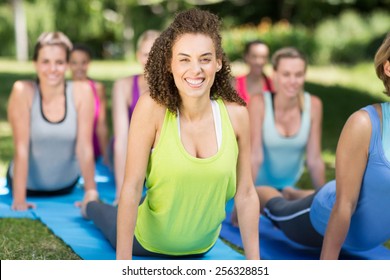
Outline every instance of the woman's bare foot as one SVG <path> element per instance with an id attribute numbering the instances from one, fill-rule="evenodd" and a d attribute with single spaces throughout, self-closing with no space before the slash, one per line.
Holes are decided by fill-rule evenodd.
<path id="1" fill-rule="evenodd" d="M 315 191 L 313 190 L 306 190 L 296 189 L 292 187 L 287 187 L 282 190 L 282 194 L 285 199 L 289 200 L 293 200 L 303 198 L 313 193 Z"/>
<path id="2" fill-rule="evenodd" d="M 260 213 L 263 213 L 264 208 L 269 200 L 275 197 L 282 197 L 282 194 L 276 189 L 272 187 L 266 186 L 256 186 L 256 191 L 259 198 L 260 204 Z"/>

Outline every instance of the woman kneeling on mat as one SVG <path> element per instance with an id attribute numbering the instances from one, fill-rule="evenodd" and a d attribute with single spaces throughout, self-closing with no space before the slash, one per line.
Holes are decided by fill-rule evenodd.
<path id="1" fill-rule="evenodd" d="M 93 201 L 82 208 L 84 216 L 92 220 L 116 249 L 118 259 L 131 259 L 132 255 L 166 257 L 199 257 L 209 251 L 217 241 L 225 213 L 225 203 L 234 195 L 247 259 L 259 259 L 258 223 L 259 203 L 250 173 L 249 119 L 245 104 L 230 84 L 230 68 L 221 46 L 220 22 L 217 16 L 205 11 L 194 9 L 178 14 L 173 22 L 156 40 L 151 50 L 145 70 L 147 81 L 150 87 L 150 95 L 141 96 L 135 108 L 130 126 L 125 177 L 119 201 L 119 208 Z M 140 203 L 145 177 L 147 191 L 144 200 Z"/>
<path id="2" fill-rule="evenodd" d="M 82 172 L 85 182 L 85 197 L 90 195 L 97 196 L 94 178 L 94 159 L 92 143 L 93 115 L 94 106 L 92 90 L 87 82 L 66 82 L 65 77 L 72 45 L 69 39 L 61 32 L 42 33 L 36 44 L 34 52 L 34 63 L 37 74 L 37 81 L 16 81 L 13 86 L 8 105 L 8 120 L 12 126 L 15 154 L 7 173 L 8 184 L 12 189 L 13 198 L 12 209 L 17 210 L 25 210 L 36 206 L 26 200 L 26 196 L 67 194 L 72 191 Z"/>
<path id="3" fill-rule="evenodd" d="M 315 193 L 301 199 L 287 201 L 276 189 L 269 187 L 257 188 L 263 213 L 291 239 L 302 244 L 315 247 L 322 247 L 321 259 L 337 259 L 342 248 L 358 251 L 368 250 L 382 244 L 390 238 L 390 187 L 390 102 L 367 106 L 351 115 L 344 127 L 339 140 L 336 155 L 336 180 L 326 184 Z M 390 96 L 390 34 L 377 51 L 374 61 L 378 77 L 383 81 L 386 89 L 386 94 Z"/>

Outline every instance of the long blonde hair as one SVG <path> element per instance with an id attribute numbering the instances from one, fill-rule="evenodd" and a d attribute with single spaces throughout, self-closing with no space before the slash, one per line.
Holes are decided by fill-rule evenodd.
<path id="1" fill-rule="evenodd" d="M 390 77 L 386 75 L 385 71 L 384 70 L 384 65 L 388 60 L 390 63 L 390 34 L 389 32 L 381 45 L 377 51 L 374 59 L 374 63 L 377 76 L 382 80 L 385 87 L 385 89 L 384 93 L 389 96 L 390 96 Z"/>

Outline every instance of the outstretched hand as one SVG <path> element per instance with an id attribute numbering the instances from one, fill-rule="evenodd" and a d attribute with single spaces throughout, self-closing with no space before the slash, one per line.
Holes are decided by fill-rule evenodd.
<path id="1" fill-rule="evenodd" d="M 92 201 L 98 201 L 99 199 L 99 195 L 97 191 L 98 190 L 93 189 L 85 191 L 83 201 L 77 201 L 75 202 L 75 206 L 80 208 L 82 216 L 86 219 L 88 219 L 86 212 L 86 208 L 88 203 Z"/>
<path id="2" fill-rule="evenodd" d="M 13 201 L 11 208 L 12 210 L 19 211 L 27 211 L 29 209 L 35 209 L 36 207 L 37 206 L 33 203 L 32 203 L 25 201 L 21 202 L 17 202 Z"/>

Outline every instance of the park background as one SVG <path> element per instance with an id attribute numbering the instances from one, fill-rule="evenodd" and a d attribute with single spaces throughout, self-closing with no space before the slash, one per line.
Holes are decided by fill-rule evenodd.
<path id="1" fill-rule="evenodd" d="M 35 42 L 41 32 L 58 30 L 64 32 L 74 42 L 86 43 L 91 47 L 94 57 L 89 73 L 91 78 L 104 82 L 108 99 L 107 107 L 110 131 L 112 132 L 111 111 L 111 93 L 113 82 L 119 78 L 138 73 L 141 67 L 136 63 L 134 52 L 139 35 L 146 29 L 164 29 L 170 22 L 176 12 L 193 7 L 205 9 L 217 14 L 223 19 L 223 46 L 231 62 L 234 75 L 245 73 L 246 67 L 242 60 L 243 47 L 248 40 L 261 39 L 268 43 L 272 52 L 282 46 L 295 46 L 307 55 L 309 62 L 305 89 L 321 98 L 324 107 L 322 143 L 327 179 L 334 179 L 335 150 L 340 132 L 349 115 L 360 108 L 369 104 L 385 101 L 384 88 L 380 80 L 376 77 L 373 62 L 374 53 L 390 29 L 390 0 L 180 0 L 176 1 L 170 0 L 0 0 L 0 177 L 4 177 L 13 153 L 12 132 L 7 120 L 7 102 L 13 83 L 20 79 L 35 79 L 34 71 L 31 59 Z M 77 255 L 38 221 L 23 219 L 0 219 L 0 259 L 80 259 Z M 306 171 L 298 185 L 304 188 L 311 188 L 310 179 Z M 268 65 L 266 72 L 271 75 L 271 69 Z M 385 245 L 390 248 L 389 242 Z"/>

